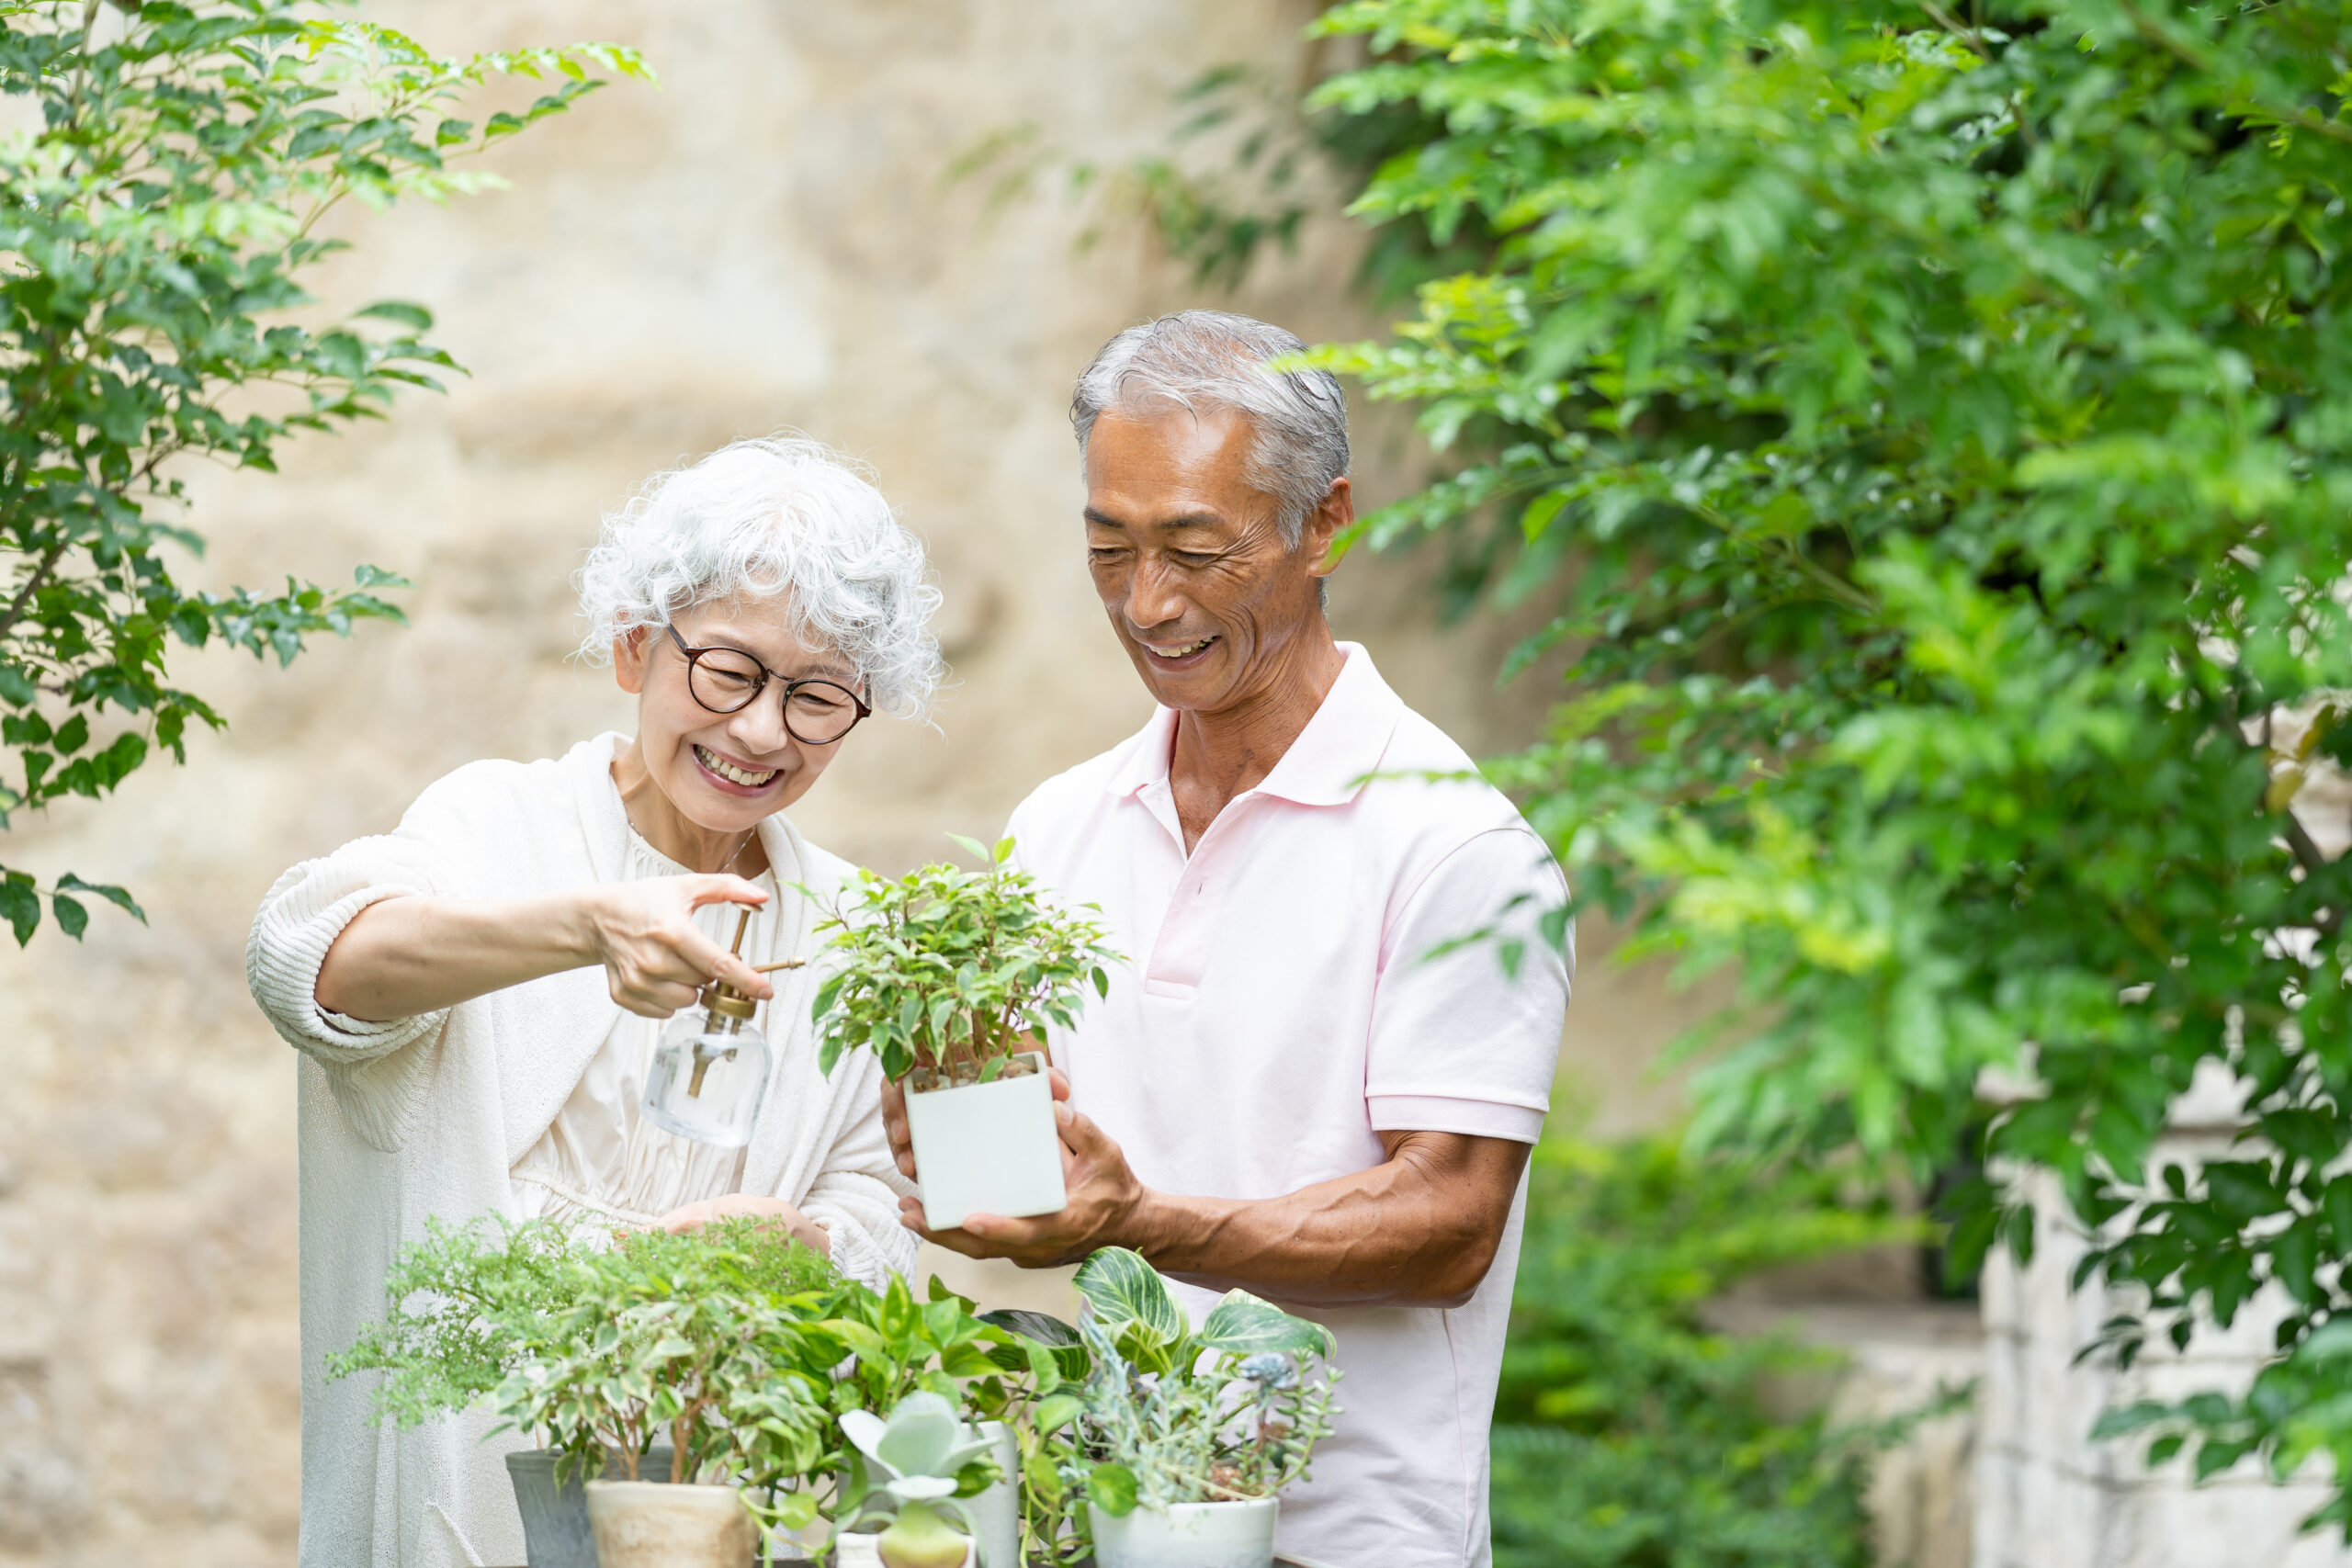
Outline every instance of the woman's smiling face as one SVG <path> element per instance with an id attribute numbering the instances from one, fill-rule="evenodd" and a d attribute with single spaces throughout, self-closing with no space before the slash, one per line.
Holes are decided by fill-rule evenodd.
<path id="1" fill-rule="evenodd" d="M 671 636 L 660 627 L 643 628 L 614 644 L 617 683 L 639 697 L 638 750 L 649 775 L 673 809 L 706 832 L 738 835 L 804 796 L 841 748 L 841 740 L 813 746 L 792 736 L 783 721 L 782 682 L 818 677 L 863 693 L 855 672 L 831 649 L 805 642 L 794 633 L 788 599 L 741 594 L 680 611 L 672 623 L 687 648 L 731 648 L 758 660 L 774 677 L 750 704 L 733 714 L 715 714 L 696 700 L 688 683 L 688 660 Z"/>

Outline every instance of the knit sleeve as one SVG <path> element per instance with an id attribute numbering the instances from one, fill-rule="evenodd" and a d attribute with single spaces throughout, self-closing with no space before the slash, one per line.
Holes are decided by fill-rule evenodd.
<path id="1" fill-rule="evenodd" d="M 327 1010 L 316 1000 L 317 979 L 328 952 L 351 920 L 372 904 L 402 895 L 435 895 L 438 887 L 413 842 L 391 837 L 356 840 L 328 856 L 299 864 L 283 874 L 266 896 L 249 933 L 246 959 L 249 989 L 286 1042 L 330 1065 L 351 1065 L 386 1056 L 439 1029 L 447 1010 L 379 1022 L 356 1020 Z"/>
<path id="2" fill-rule="evenodd" d="M 407 895 L 431 895 L 439 890 L 421 845 L 413 840 L 385 837 L 357 840 L 328 856 L 299 864 L 283 874 L 265 897 L 249 933 L 246 959 L 249 990 L 281 1037 L 325 1067 L 330 1089 L 355 1133 L 373 1148 L 399 1149 L 429 1086 L 427 1042 L 439 1038 L 448 1010 L 389 1021 L 367 1021 L 333 1012 L 316 1000 L 317 977 L 329 950 L 351 919 L 377 901 Z"/>

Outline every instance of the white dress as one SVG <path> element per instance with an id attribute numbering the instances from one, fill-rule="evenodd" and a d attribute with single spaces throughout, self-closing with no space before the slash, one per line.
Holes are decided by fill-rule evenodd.
<path id="1" fill-rule="evenodd" d="M 474 1414 L 401 1431 L 371 1418 L 372 1377 L 326 1380 L 323 1362 L 384 1314 L 389 1267 L 431 1222 L 518 1217 L 583 1198 L 643 1218 L 673 1195 L 707 1196 L 707 1185 L 781 1198 L 827 1229 L 835 1263 L 869 1285 L 914 1268 L 916 1239 L 898 1223 L 898 1201 L 913 1189 L 897 1170 L 881 1125 L 879 1067 L 863 1052 L 822 1074 L 808 1010 L 826 970 L 807 886 L 824 897 L 854 872 L 805 840 L 781 813 L 759 829 L 778 892 L 742 951 L 754 964 L 803 954 L 809 965 L 775 974 L 776 994 L 756 1018 L 775 1056 L 748 1147 L 720 1157 L 726 1175 L 632 1130 L 633 1079 L 651 1025 L 622 1014 L 597 966 L 566 971 L 419 1017 L 372 1023 L 324 1012 L 314 998 L 318 968 L 345 925 L 376 900 L 412 894 L 478 900 L 543 896 L 655 874 L 628 825 L 610 768 L 626 738 L 606 733 L 555 760 L 473 762 L 427 787 L 391 834 L 358 840 L 287 872 L 265 897 L 247 943 L 248 981 L 256 1001 L 298 1055 L 303 1452 L 300 1559 L 302 1568 L 497 1568 L 524 1562 L 523 1537 L 502 1454 L 528 1443 L 512 1433 L 483 1442 L 496 1418 Z"/>

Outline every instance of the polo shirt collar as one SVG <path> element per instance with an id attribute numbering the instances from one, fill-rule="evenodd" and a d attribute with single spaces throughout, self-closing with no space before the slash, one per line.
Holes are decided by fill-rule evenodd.
<path id="1" fill-rule="evenodd" d="M 1250 794 L 1272 795 L 1306 806 L 1340 806 L 1352 801 L 1370 774 L 1377 772 L 1405 706 L 1385 682 L 1363 646 L 1342 641 L 1337 645 L 1345 658 L 1341 671 L 1306 726 L 1269 774 Z M 1178 715 L 1162 706 L 1130 744 L 1129 753 L 1106 784 L 1107 794 L 1129 797 L 1155 784 L 1166 786 Z"/>

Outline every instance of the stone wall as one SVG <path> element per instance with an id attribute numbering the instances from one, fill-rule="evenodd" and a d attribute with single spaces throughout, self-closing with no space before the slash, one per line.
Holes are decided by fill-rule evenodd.
<path id="1" fill-rule="evenodd" d="M 2101 1412 L 2144 1399 L 2177 1400 L 2201 1391 L 2242 1392 L 2270 1350 L 2282 1311 L 2272 1289 L 2256 1295 L 2226 1332 L 2206 1322 L 2184 1352 L 2155 1339 L 2128 1371 L 2101 1358 L 2075 1359 L 2132 1299 L 2118 1289 L 2068 1287 L 2086 1247 L 2050 1178 L 2039 1175 L 2028 1184 L 2038 1224 L 2035 1257 L 2021 1268 L 2004 1251 L 1988 1259 L 1983 1289 L 1984 1371 L 1976 1409 L 1974 1568 L 2352 1568 L 2352 1553 L 2334 1532 L 2303 1534 L 2299 1522 L 2326 1501 L 2333 1491 L 2318 1469 L 2286 1486 L 2274 1484 L 2256 1461 L 2245 1460 L 2200 1486 L 2193 1483 L 2186 1455 L 2153 1471 L 2143 1464 L 2142 1438 L 2094 1443 L 2088 1436 Z M 2151 1156 L 2150 1169 L 2227 1156 L 2239 1126 L 2226 1081 L 2200 1085 L 2177 1106 L 2173 1125 Z"/>
<path id="2" fill-rule="evenodd" d="M 372 626 L 281 671 L 220 655 L 180 659 L 175 673 L 220 705 L 230 730 L 192 739 L 187 767 L 152 766 L 112 801 L 21 819 L 6 842 L 12 863 L 129 884 L 147 906 L 148 928 L 103 911 L 79 946 L 48 931 L 0 965 L 0 1566 L 237 1568 L 293 1562 L 298 1489 L 292 1060 L 245 998 L 241 948 L 254 903 L 285 865 L 391 823 L 423 784 L 473 757 L 539 757 L 630 716 L 608 676 L 565 662 L 577 636 L 566 581 L 599 517 L 651 472 L 731 438 L 794 425 L 866 457 L 936 555 L 956 682 L 933 728 L 870 725 L 797 817 L 820 842 L 886 867 L 940 853 L 948 829 L 989 835 L 1030 784 L 1129 734 L 1148 707 L 1090 598 L 1074 532 L 1079 491 L 1063 407 L 1074 371 L 1116 327 L 1190 302 L 1231 302 L 1318 338 L 1376 327 L 1343 293 L 1354 242 L 1336 222 L 1313 227 L 1236 299 L 1204 294 L 1129 222 L 1081 254 L 1080 231 L 1102 217 L 1046 189 L 990 217 L 980 187 L 942 185 L 950 160 L 989 132 L 1033 121 L 1043 142 L 1108 163 L 1162 143 L 1180 87 L 1204 68 L 1241 58 L 1311 72 L 1298 0 L 709 0 L 698 6 L 405 0 L 370 9 L 446 51 L 602 36 L 642 46 L 663 83 L 616 85 L 497 155 L 514 188 L 449 207 L 343 217 L 355 248 L 327 281 L 340 303 L 390 295 L 427 303 L 470 378 L 403 401 L 388 425 L 292 445 L 280 478 L 194 470 L 195 519 L 216 541 L 194 581 L 266 584 L 284 571 L 335 581 L 366 560 L 413 577 L 408 630 Z M 1408 563 L 1361 561 L 1340 573 L 1334 613 L 1405 695 L 1476 750 L 1532 734 L 1541 694 L 1490 686 L 1508 626 L 1437 626 Z M 1605 1128 L 1654 1117 L 1669 1092 L 1640 1077 L 1658 1042 L 1696 1006 L 1645 976 L 1588 964 L 1569 1038 L 1570 1089 Z M 1363 491 L 1375 502 L 1410 483 L 1420 465 L 1394 417 L 1361 422 Z"/>

